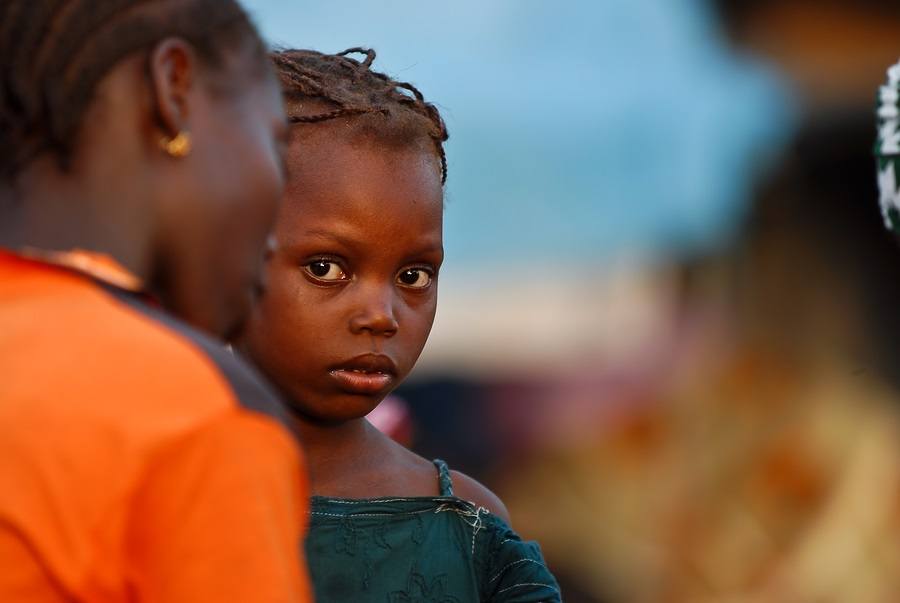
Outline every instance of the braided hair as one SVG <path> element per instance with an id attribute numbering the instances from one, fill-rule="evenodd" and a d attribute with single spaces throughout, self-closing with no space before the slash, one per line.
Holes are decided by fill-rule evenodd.
<path id="1" fill-rule="evenodd" d="M 439 160 L 442 184 L 446 182 L 448 167 L 443 143 L 449 138 L 446 126 L 437 108 L 425 100 L 420 91 L 411 84 L 395 80 L 384 74 L 370 69 L 376 55 L 374 50 L 356 47 L 337 54 L 326 54 L 311 50 L 279 50 L 271 55 L 282 83 L 289 121 L 296 124 L 311 124 L 352 117 L 363 117 L 361 127 L 369 132 L 401 142 L 409 142 L 423 138 L 430 139 Z M 347 55 L 361 54 L 364 58 L 361 62 Z"/>
<path id="2" fill-rule="evenodd" d="M 119 61 L 168 37 L 179 37 L 191 44 L 199 59 L 212 68 L 221 67 L 228 49 L 241 44 L 264 57 L 265 48 L 249 18 L 236 0 L 1 0 L 0 5 L 0 182 L 9 182 L 35 157 L 45 152 L 54 153 L 63 169 L 68 168 L 75 139 L 98 84 Z"/>

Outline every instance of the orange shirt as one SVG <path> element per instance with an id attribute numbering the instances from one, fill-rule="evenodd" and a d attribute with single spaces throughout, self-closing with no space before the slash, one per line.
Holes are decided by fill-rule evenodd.
<path id="1" fill-rule="evenodd" d="M 301 548 L 308 494 L 300 454 L 277 398 L 254 372 L 213 340 L 160 311 L 132 289 L 138 282 L 111 261 L 81 252 L 58 258 L 66 267 L 0 251 L 0 601 L 53 602 L 65 601 L 266 602 L 311 601 Z"/>

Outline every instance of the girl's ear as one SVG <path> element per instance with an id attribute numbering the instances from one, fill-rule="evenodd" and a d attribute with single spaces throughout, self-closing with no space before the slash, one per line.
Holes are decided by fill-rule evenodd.
<path id="1" fill-rule="evenodd" d="M 195 51 L 187 42 L 178 38 L 168 38 L 155 45 L 150 54 L 148 64 L 149 77 L 151 85 L 151 104 L 160 129 L 165 137 L 172 138 L 190 131 L 190 95 L 197 81 L 197 72 L 198 62 Z"/>

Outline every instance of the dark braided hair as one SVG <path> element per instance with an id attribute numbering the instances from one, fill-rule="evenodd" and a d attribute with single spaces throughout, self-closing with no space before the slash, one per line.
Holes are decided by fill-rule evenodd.
<path id="1" fill-rule="evenodd" d="M 447 180 L 447 163 L 443 143 L 449 138 L 446 126 L 437 108 L 426 101 L 420 91 L 409 83 L 397 81 L 370 68 L 376 55 L 374 50 L 356 47 L 337 54 L 326 54 L 310 50 L 283 50 L 271 53 L 283 86 L 289 120 L 293 123 L 313 124 L 341 118 L 361 116 L 371 116 L 365 125 L 370 131 L 406 142 L 424 137 L 431 140 L 440 162 L 442 185 Z M 364 60 L 360 61 L 348 56 L 352 54 L 365 55 Z M 309 104 L 316 108 L 310 111 Z"/>
<path id="2" fill-rule="evenodd" d="M 254 27 L 239 4 L 233 0 L 0 0 L 0 182 L 10 181 L 37 155 L 48 151 L 55 154 L 64 169 L 68 166 L 74 142 L 80 125 L 98 84 L 119 61 L 168 37 L 182 38 L 192 45 L 200 60 L 212 68 L 221 67 L 228 49 L 243 44 L 264 58 L 266 50 Z"/>

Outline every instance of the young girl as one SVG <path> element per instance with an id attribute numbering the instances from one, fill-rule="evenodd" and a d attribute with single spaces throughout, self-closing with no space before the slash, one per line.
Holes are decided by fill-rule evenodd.
<path id="1" fill-rule="evenodd" d="M 317 599 L 328 603 L 376 601 L 380 602 L 559 601 L 560 592 L 535 543 L 524 542 L 511 530 L 502 501 L 473 479 L 411 453 L 372 427 L 365 418 L 411 371 L 428 337 L 435 316 L 438 273 L 443 259 L 442 226 L 446 128 L 438 112 L 414 87 L 369 69 L 376 54 L 370 50 L 352 49 L 338 55 L 292 50 L 274 54 L 283 84 L 294 139 L 288 151 L 290 180 L 277 222 L 259 299 L 245 332 L 242 347 L 289 399 L 308 458 L 313 496 L 307 551 Z M 357 53 L 366 57 L 361 63 L 347 56 Z"/>

